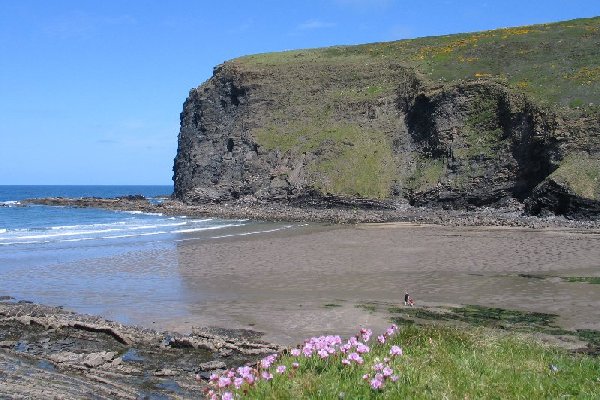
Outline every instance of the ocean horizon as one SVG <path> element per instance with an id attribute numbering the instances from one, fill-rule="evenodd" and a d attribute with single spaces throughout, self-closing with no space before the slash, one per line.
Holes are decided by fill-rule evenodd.
<path id="1" fill-rule="evenodd" d="M 33 198 L 56 197 L 78 198 L 85 197 L 97 197 L 106 198 L 140 194 L 146 197 L 169 196 L 173 193 L 173 185 L 0 185 L 0 204 L 10 201 L 15 201 Z"/>

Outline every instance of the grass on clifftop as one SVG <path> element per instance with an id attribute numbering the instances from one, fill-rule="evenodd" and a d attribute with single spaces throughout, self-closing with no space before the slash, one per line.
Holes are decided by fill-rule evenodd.
<path id="1" fill-rule="evenodd" d="M 433 82 L 454 82 L 477 79 L 498 79 L 507 83 L 514 88 L 529 94 L 540 102 L 565 106 L 587 108 L 591 102 L 595 108 L 600 104 L 600 54 L 597 50 L 600 37 L 600 17 L 561 22 L 478 32 L 351 46 L 342 46 L 262 54 L 243 57 L 235 60 L 243 65 L 253 67 L 298 64 L 311 68 L 318 64 L 330 64 L 332 68 L 341 63 L 353 63 L 357 69 L 357 75 L 370 64 L 388 65 L 396 63 L 415 68 L 424 77 Z M 380 86 L 384 93 L 386 85 L 370 85 L 374 87 Z"/>
<path id="2" fill-rule="evenodd" d="M 232 372 L 230 387 L 225 380 L 213 379 L 215 387 L 222 384 L 221 393 L 226 392 L 224 398 L 244 393 L 243 399 L 377 399 L 426 398 L 439 399 L 490 398 L 513 399 L 548 398 L 598 398 L 600 394 L 600 362 L 598 358 L 570 354 L 563 350 L 547 347 L 519 336 L 478 328 L 468 330 L 435 326 L 409 326 L 389 334 L 389 330 L 376 340 L 371 340 L 363 334 L 356 337 L 355 344 L 344 352 L 340 350 L 344 342 L 324 348 L 333 350 L 317 354 L 313 348 L 309 357 L 305 355 L 306 346 L 286 356 L 269 358 L 252 373 L 264 376 L 250 386 L 245 379 L 239 379 L 237 391 L 233 386 L 236 373 Z M 334 337 L 311 338 L 310 344 L 335 343 Z M 248 370 L 241 373 L 247 376 Z"/>

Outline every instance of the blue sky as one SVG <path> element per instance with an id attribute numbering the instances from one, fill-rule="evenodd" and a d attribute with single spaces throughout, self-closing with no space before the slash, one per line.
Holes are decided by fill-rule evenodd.
<path id="1" fill-rule="evenodd" d="M 42 0 L 0 0 L 0 184 L 171 184 L 173 158 L 176 154 L 179 114 L 189 90 L 209 78 L 214 66 L 230 58 L 254 53 L 342 44 L 352 44 L 472 31 L 555 21 L 600 15 L 600 0 L 462 1 L 434 0 L 424 1 L 376 0 L 266 1 L 103 0 L 52 1 Z"/>

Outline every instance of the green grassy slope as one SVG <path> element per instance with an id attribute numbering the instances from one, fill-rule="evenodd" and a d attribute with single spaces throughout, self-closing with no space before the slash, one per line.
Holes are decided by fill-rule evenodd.
<path id="1" fill-rule="evenodd" d="M 600 17 L 587 19 L 580 19 L 557 23 L 502 29 L 466 34 L 460 34 L 351 46 L 345 46 L 254 55 L 236 59 L 239 63 L 249 66 L 274 66 L 283 64 L 308 65 L 322 63 L 333 65 L 352 63 L 359 69 L 368 71 L 371 63 L 382 65 L 400 63 L 416 68 L 422 75 L 432 81 L 455 82 L 480 78 L 496 78 L 507 82 L 513 87 L 529 94 L 541 102 L 584 108 L 600 106 Z M 361 98 L 375 97 L 394 89 L 394 85 L 386 86 L 385 81 L 354 89 L 342 96 Z"/>

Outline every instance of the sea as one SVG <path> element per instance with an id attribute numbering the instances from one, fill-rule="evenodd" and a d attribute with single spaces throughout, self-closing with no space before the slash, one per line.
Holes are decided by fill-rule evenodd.
<path id="1" fill-rule="evenodd" d="M 133 211 L 121 211 L 87 208 L 22 204 L 22 200 L 30 198 L 61 197 L 77 198 L 84 197 L 107 198 L 141 194 L 154 203 L 160 203 L 173 192 L 173 186 L 0 186 L 0 296 L 11 296 L 14 301 L 29 301 L 68 308 L 80 312 L 98 315 L 125 323 L 143 324 L 150 318 L 154 321 L 184 318 L 190 302 L 201 302 L 209 288 L 191 293 L 183 286 L 179 259 L 183 243 L 199 243 L 263 235 L 296 228 L 299 224 L 266 222 L 243 219 L 229 220 L 217 218 L 191 218 Z M 201 263 L 203 254 L 188 255 Z"/>

